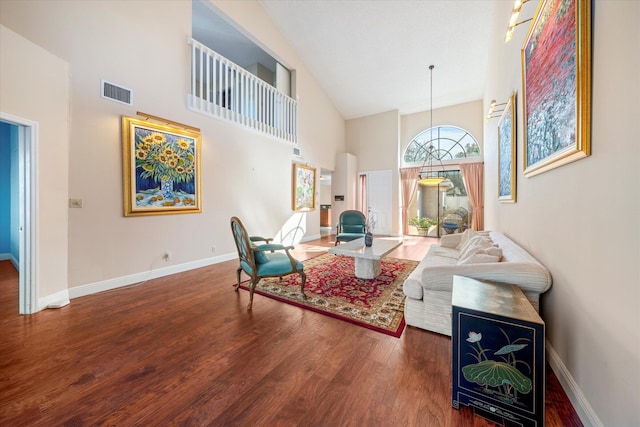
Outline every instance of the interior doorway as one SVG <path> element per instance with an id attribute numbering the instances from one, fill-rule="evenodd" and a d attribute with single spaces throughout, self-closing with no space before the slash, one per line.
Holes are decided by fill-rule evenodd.
<path id="1" fill-rule="evenodd" d="M 335 232 L 332 220 L 332 207 L 331 203 L 332 187 L 332 170 L 321 169 L 319 182 L 318 186 L 319 190 L 320 224 L 320 236 L 327 236 Z"/>
<path id="2" fill-rule="evenodd" d="M 37 312 L 37 277 L 35 273 L 36 259 L 36 206 L 37 194 L 35 173 L 37 161 L 37 148 L 38 123 L 0 112 L 0 121 L 3 131 L 0 144 L 8 144 L 9 160 L 5 163 L 9 168 L 10 180 L 1 184 L 9 187 L 5 189 L 9 195 L 6 219 L 2 225 L 7 232 L 2 234 L 8 239 L 6 258 L 11 260 L 19 273 L 19 305 L 18 309 L 20 314 L 31 314 Z"/>

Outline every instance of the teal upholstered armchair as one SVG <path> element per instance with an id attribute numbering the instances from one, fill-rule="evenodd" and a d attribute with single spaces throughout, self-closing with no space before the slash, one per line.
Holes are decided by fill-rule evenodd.
<path id="1" fill-rule="evenodd" d="M 231 217 L 231 228 L 238 252 L 240 265 L 237 271 L 237 284 L 234 289 L 238 292 L 242 270 L 252 279 L 249 286 L 250 300 L 248 310 L 252 309 L 253 296 L 255 288 L 260 280 L 265 277 L 280 277 L 294 273 L 301 274 L 301 295 L 305 298 L 304 288 L 307 276 L 303 270 L 303 264 L 295 259 L 289 252 L 294 247 L 270 243 L 272 239 L 255 236 L 249 236 L 241 221 L 236 217 Z M 258 245 L 254 242 L 263 241 L 267 243 Z"/>
<path id="2" fill-rule="evenodd" d="M 341 213 L 339 219 L 335 243 L 336 246 L 340 242 L 345 242 L 357 239 L 363 237 L 367 231 L 366 218 L 362 212 L 355 210 L 346 210 Z"/>

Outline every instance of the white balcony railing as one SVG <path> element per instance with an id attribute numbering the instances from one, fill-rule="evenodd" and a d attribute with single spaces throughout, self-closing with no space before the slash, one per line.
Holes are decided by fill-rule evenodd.
<path id="1" fill-rule="evenodd" d="M 241 125 L 291 143 L 297 143 L 297 102 L 270 85 L 194 39 L 189 39 L 192 49 L 191 70 L 191 91 L 188 102 L 190 109 Z"/>

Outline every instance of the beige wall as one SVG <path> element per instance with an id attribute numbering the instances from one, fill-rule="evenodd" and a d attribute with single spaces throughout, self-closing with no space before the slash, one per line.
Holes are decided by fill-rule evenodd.
<path id="1" fill-rule="evenodd" d="M 331 184 L 328 184 L 320 183 L 320 194 L 319 203 L 325 205 L 330 205 L 332 202 L 331 191 L 332 187 Z"/>
<path id="2" fill-rule="evenodd" d="M 640 415 L 640 153 L 638 141 L 640 54 L 640 39 L 636 24 L 640 19 L 640 1 L 595 1 L 593 26 L 592 153 L 589 157 L 530 178 L 523 177 L 523 142 L 520 51 L 527 29 L 517 29 L 513 40 L 508 45 L 502 41 L 511 6 L 508 2 L 500 3 L 496 12 L 494 39 L 484 103 L 486 110 L 491 99 L 506 100 L 513 91 L 518 91 L 517 204 L 505 204 L 497 202 L 497 119 L 485 127 L 485 228 L 503 231 L 526 248 L 551 270 L 554 285 L 542 298 L 542 314 L 545 321 L 550 362 L 572 396 L 587 425 L 624 426 L 637 425 Z"/>
<path id="3" fill-rule="evenodd" d="M 176 0 L 158 2 L 138 1 L 19 1 L 3 0 L 0 4 L 0 22 L 68 63 L 71 77 L 69 138 L 58 138 L 63 149 L 54 153 L 53 159 L 60 157 L 60 174 L 66 183 L 48 196 L 56 201 L 46 206 L 66 206 L 54 215 L 59 227 L 51 236 L 62 234 L 60 242 L 65 242 L 68 214 L 68 280 L 63 281 L 73 290 L 72 296 L 83 294 L 77 290 L 93 284 L 120 285 L 157 274 L 210 263 L 236 254 L 229 227 L 229 217 L 238 215 L 253 234 L 284 236 L 292 218 L 299 220 L 307 238 L 319 235 L 319 210 L 296 216 L 291 211 L 291 166 L 294 160 L 291 146 L 231 124 L 186 110 L 186 101 L 190 78 L 190 48 L 186 42 L 191 33 L 191 2 Z M 135 116 L 137 110 L 200 128 L 202 133 L 202 214 L 123 217 L 121 128 L 121 115 Z M 344 122 L 310 74 L 281 37 L 257 2 L 224 2 L 217 2 L 232 19 L 252 33 L 286 65 L 296 70 L 299 101 L 299 139 L 304 162 L 318 168 L 334 169 L 335 153 L 344 151 Z M 103 99 L 99 96 L 101 78 L 132 89 L 134 105 L 128 106 Z M 83 209 L 66 210 L 67 197 L 83 198 Z M 172 261 L 166 264 L 160 257 L 167 250 L 172 251 Z M 57 258 L 67 254 L 66 244 L 56 247 Z M 55 114 L 45 103 L 42 113 Z M 41 101 L 41 93 L 31 99 L 32 104 Z M 56 176 L 47 175 L 47 181 L 59 182 Z M 50 138 L 45 128 L 43 138 Z"/>
<path id="4" fill-rule="evenodd" d="M 398 141 L 400 129 L 400 123 L 398 110 L 391 111 L 355 119 L 348 120 L 346 126 L 346 141 L 347 151 L 354 154 L 358 158 L 357 172 L 366 172 L 388 170 L 392 170 L 392 208 L 391 212 L 392 234 L 401 234 L 400 219 L 399 183 L 398 162 L 399 157 L 398 150 Z M 357 198 L 356 207 L 361 202 Z"/>
<path id="5" fill-rule="evenodd" d="M 69 153 L 69 68 L 67 63 L 5 27 L 0 25 L 0 112 L 28 121 L 37 123 L 37 160 L 31 164 L 37 168 L 38 179 L 35 184 L 37 193 L 36 238 L 36 279 L 39 287 L 36 291 L 39 299 L 67 290 L 68 201 Z"/>
<path id="6" fill-rule="evenodd" d="M 338 224 L 340 215 L 343 211 L 348 210 L 356 209 L 357 168 L 357 159 L 353 154 L 347 153 L 340 153 L 336 155 L 336 167 L 333 173 L 332 180 L 332 224 Z M 339 201 L 335 201 L 335 196 L 343 196 L 343 200 Z"/>

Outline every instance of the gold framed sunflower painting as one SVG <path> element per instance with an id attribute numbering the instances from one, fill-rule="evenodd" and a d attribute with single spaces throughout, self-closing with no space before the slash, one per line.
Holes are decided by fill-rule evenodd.
<path id="1" fill-rule="evenodd" d="M 201 212 L 200 159 L 200 149 L 201 139 L 200 132 L 194 128 L 183 128 L 171 125 L 159 124 L 130 117 L 122 116 L 123 145 L 124 203 L 124 216 L 133 216 L 172 214 Z"/>

